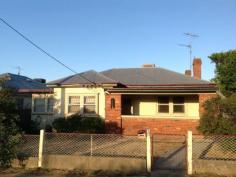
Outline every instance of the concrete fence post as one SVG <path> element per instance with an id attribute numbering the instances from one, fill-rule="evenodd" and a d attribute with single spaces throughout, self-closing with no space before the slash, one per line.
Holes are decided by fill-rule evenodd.
<path id="1" fill-rule="evenodd" d="M 38 159 L 38 167 L 41 168 L 42 166 L 43 155 L 43 151 L 44 137 L 44 130 L 43 129 L 41 130 L 40 131 L 39 148 Z"/>
<path id="2" fill-rule="evenodd" d="M 146 148 L 147 152 L 146 152 L 147 154 L 146 158 L 147 168 L 147 172 L 151 172 L 151 142 L 150 129 L 147 129 L 146 132 Z"/>
<path id="3" fill-rule="evenodd" d="M 192 131 L 188 131 L 187 136 L 187 171 L 188 175 L 192 175 L 193 168 L 192 165 Z"/>

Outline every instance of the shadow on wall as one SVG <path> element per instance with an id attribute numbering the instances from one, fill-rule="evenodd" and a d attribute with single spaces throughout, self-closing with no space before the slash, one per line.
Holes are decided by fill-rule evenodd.
<path id="1" fill-rule="evenodd" d="M 124 130 L 121 126 L 121 120 L 116 120 L 118 121 L 113 120 L 111 121 L 105 121 L 105 132 L 109 134 L 122 134 Z"/>

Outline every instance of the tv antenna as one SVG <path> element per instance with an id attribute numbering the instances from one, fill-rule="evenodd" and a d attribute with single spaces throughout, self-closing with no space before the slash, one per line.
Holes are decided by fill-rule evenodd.
<path id="1" fill-rule="evenodd" d="M 194 38 L 199 37 L 199 35 L 187 32 L 183 34 L 185 35 L 185 36 L 189 38 L 189 43 L 187 44 L 178 44 L 179 46 L 188 48 L 189 50 L 189 63 L 190 61 L 189 65 L 189 69 L 191 70 L 192 66 L 191 68 L 192 64 L 192 43 Z"/>
<path id="2" fill-rule="evenodd" d="M 16 73 L 19 75 L 21 75 L 22 68 L 19 66 L 13 68 L 16 69 L 17 69 L 18 72 Z"/>

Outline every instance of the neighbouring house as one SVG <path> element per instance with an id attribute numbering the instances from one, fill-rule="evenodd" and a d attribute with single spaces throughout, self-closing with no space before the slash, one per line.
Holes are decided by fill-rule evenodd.
<path id="1" fill-rule="evenodd" d="M 54 118 L 65 116 L 66 117 L 74 113 L 78 113 L 84 116 L 99 116 L 105 119 L 107 133 L 121 133 L 131 135 L 135 135 L 140 131 L 150 128 L 151 133 L 185 134 L 187 130 L 191 130 L 195 133 L 197 133 L 196 127 L 198 126 L 201 113 L 204 111 L 203 105 L 206 100 L 216 95 L 217 88 L 215 84 L 201 79 L 201 59 L 195 58 L 193 62 L 193 76 L 191 76 L 191 71 L 187 70 L 184 75 L 179 73 L 151 65 L 144 65 L 140 68 L 126 68 L 112 69 L 100 72 L 93 71 L 89 71 L 50 82 L 46 85 L 53 89 L 54 107 L 53 116 L 48 115 L 44 118 L 48 123 L 52 122 Z"/>
<path id="2" fill-rule="evenodd" d="M 16 99 L 16 103 L 18 108 L 21 122 L 21 126 L 23 129 L 28 126 L 31 120 L 31 113 L 32 107 L 34 110 L 34 107 L 32 101 L 32 94 L 45 94 L 52 93 L 52 90 L 46 87 L 46 80 L 44 79 L 39 78 L 35 79 L 31 79 L 25 76 L 13 74 L 11 73 L 3 73 L 5 74 L 0 74 L 0 79 L 3 83 L 3 87 L 11 89 L 14 91 L 14 98 Z"/>

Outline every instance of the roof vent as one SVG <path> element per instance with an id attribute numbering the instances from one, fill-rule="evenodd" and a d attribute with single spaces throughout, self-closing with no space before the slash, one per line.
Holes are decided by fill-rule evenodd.
<path id="1" fill-rule="evenodd" d="M 155 64 L 144 64 L 143 63 L 142 68 L 155 68 L 156 67 Z"/>

